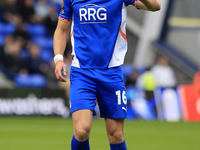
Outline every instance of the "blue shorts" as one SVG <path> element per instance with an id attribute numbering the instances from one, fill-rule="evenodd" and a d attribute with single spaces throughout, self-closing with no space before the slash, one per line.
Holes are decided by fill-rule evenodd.
<path id="1" fill-rule="evenodd" d="M 105 118 L 117 119 L 120 118 L 126 118 L 127 108 L 127 101 L 125 88 L 124 83 L 123 75 L 121 69 L 121 67 L 117 67 L 106 69 L 84 69 L 73 67 L 71 68 L 70 77 L 71 84 L 70 87 L 70 101 L 71 113 L 72 113 L 78 110 L 84 109 L 88 109 L 94 112 L 95 115 L 95 106 L 97 101 L 99 106 L 100 112 L 100 117 Z"/>

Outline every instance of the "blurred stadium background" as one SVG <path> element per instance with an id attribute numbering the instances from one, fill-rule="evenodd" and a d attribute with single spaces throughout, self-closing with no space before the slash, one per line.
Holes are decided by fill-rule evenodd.
<path id="1" fill-rule="evenodd" d="M 200 59 L 200 13 L 199 8 L 200 4 L 200 0 L 160 0 L 162 7 L 161 12 L 145 12 L 128 6 L 127 27 L 128 51 L 125 60 L 125 65 L 122 67 L 126 84 L 128 104 L 126 130 L 127 145 L 129 149 L 152 150 L 163 150 L 167 149 L 186 150 L 199 150 L 200 128 Z M 0 3 L 0 149 L 4 150 L 59 149 L 70 149 L 70 142 L 73 131 L 69 108 L 69 75 L 67 76 L 68 82 L 64 84 L 56 81 L 54 74 L 53 51 L 53 35 L 57 22 L 58 13 L 61 9 L 62 0 L 1 0 Z M 97 115 L 94 120 L 94 124 L 91 137 L 91 147 L 96 150 L 105 149 L 109 149 L 103 122 Z M 70 71 L 71 55 L 71 46 L 69 41 L 66 47 L 64 60 Z M 96 110 L 98 113 L 98 106 Z"/>

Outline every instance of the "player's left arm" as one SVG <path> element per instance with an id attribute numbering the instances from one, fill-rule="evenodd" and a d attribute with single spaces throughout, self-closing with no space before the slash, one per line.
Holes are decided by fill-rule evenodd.
<path id="1" fill-rule="evenodd" d="M 162 8 L 161 7 L 159 0 L 137 0 L 136 7 L 140 9 L 151 11 L 158 11 Z"/>

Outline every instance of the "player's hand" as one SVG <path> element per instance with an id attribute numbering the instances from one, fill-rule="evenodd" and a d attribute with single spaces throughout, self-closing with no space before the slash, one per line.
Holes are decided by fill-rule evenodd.
<path id="1" fill-rule="evenodd" d="M 67 74 L 66 66 L 63 61 L 59 60 L 59 62 L 58 60 L 55 66 L 55 74 L 57 79 L 62 82 L 66 82 L 66 78 L 65 80 L 64 76 L 68 75 Z M 62 70 L 64 75 L 63 77 L 62 73 Z"/>

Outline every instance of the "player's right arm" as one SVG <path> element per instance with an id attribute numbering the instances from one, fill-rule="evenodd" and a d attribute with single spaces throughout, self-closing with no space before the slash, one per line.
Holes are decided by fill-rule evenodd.
<path id="1" fill-rule="evenodd" d="M 69 41 L 71 28 L 71 22 L 67 22 L 60 20 L 59 19 L 57 27 L 54 34 L 53 47 L 55 56 L 61 54 L 59 55 L 63 55 L 66 47 L 67 42 Z M 55 65 L 55 73 L 56 77 L 59 81 L 66 82 L 66 80 L 62 75 L 62 70 L 64 75 L 67 75 L 66 65 L 65 64 L 62 60 L 58 60 Z"/>
<path id="2" fill-rule="evenodd" d="M 140 9 L 151 11 L 159 11 L 161 8 L 160 2 L 157 0 L 137 0 L 136 7 Z"/>

